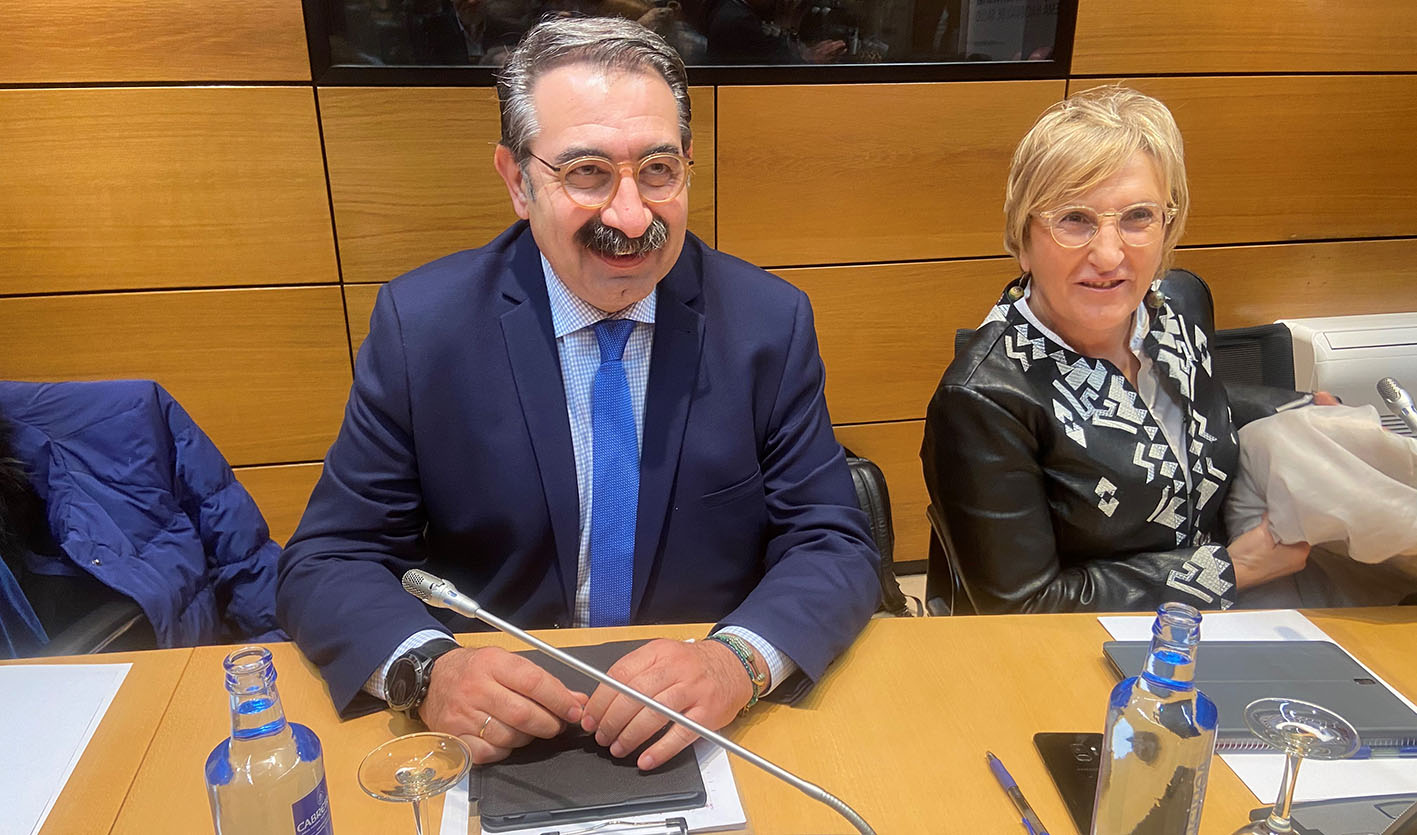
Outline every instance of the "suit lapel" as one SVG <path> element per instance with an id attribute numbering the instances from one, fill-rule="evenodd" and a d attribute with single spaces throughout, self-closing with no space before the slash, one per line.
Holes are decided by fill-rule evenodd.
<path id="1" fill-rule="evenodd" d="M 659 545 L 669 510 L 683 441 L 688 411 L 697 379 L 702 342 L 703 314 L 690 305 L 699 297 L 702 280 L 698 243 L 691 235 L 677 264 L 660 283 L 650 369 L 647 385 L 642 439 L 631 611 L 632 621 L 641 601 L 652 569 L 659 554 Z"/>
<path id="2" fill-rule="evenodd" d="M 511 267 L 503 277 L 504 296 L 509 306 L 499 317 L 520 405 L 527 426 L 548 509 L 561 576 L 566 613 L 573 612 L 578 568 L 579 528 L 579 502 L 575 464 L 564 386 L 538 250 L 528 230 L 515 245 Z"/>

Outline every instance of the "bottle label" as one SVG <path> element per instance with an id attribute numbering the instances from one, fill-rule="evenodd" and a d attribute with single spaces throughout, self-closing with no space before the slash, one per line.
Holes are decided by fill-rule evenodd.
<path id="1" fill-rule="evenodd" d="M 309 794 L 292 804 L 295 832 L 299 835 L 332 835 L 332 828 L 328 794 L 325 780 L 323 775 L 320 782 Z"/>

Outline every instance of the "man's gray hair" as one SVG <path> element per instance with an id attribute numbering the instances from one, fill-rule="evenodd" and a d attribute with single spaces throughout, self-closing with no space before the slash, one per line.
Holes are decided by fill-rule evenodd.
<path id="1" fill-rule="evenodd" d="M 532 100 L 532 89 L 541 75 L 559 66 L 584 63 L 603 70 L 636 71 L 658 75 L 667 83 L 676 100 L 683 151 L 687 152 L 691 139 L 691 109 L 685 67 L 677 52 L 657 34 L 635 22 L 619 17 L 595 17 L 591 18 L 553 18 L 544 20 L 531 29 L 511 52 L 498 76 L 497 86 L 501 121 L 501 143 L 509 149 L 518 163 L 525 163 L 529 157 L 529 142 L 540 132 Z"/>

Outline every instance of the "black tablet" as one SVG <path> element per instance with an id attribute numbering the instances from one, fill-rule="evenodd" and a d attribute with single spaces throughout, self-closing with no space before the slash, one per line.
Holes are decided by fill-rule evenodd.
<path id="1" fill-rule="evenodd" d="M 565 825 L 640 814 L 685 810 L 705 805 L 706 793 L 692 748 L 687 749 L 654 771 L 642 774 L 635 764 L 639 751 L 618 761 L 594 741 L 593 735 L 575 731 L 551 740 L 538 740 L 512 753 L 505 761 L 483 768 L 479 808 L 482 826 L 492 833 L 537 826 L 551 831 Z"/>
<path id="2" fill-rule="evenodd" d="M 589 735 L 574 727 L 555 739 L 539 740 L 513 752 L 506 760 L 482 768 L 479 808 L 482 826 L 492 833 L 538 826 L 550 832 L 564 825 L 632 815 L 684 810 L 703 806 L 707 801 L 706 792 L 692 746 L 651 772 L 641 772 L 635 764 L 640 753 L 658 738 L 658 734 L 625 758 L 615 759 Z M 568 653 L 602 670 L 646 641 L 626 641 L 565 649 Z M 537 652 L 519 652 L 562 680 L 567 686 L 590 694 L 596 682 Z"/>

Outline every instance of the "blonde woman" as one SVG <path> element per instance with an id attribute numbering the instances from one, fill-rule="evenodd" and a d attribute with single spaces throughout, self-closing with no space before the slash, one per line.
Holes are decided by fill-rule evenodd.
<path id="1" fill-rule="evenodd" d="M 1306 565 L 1308 545 L 1276 545 L 1263 524 L 1247 532 L 1225 532 L 1220 508 L 1237 461 L 1236 436 L 1225 389 L 1213 376 L 1203 323 L 1209 291 L 1189 274 L 1157 288 L 1184 228 L 1189 202 L 1181 135 L 1164 104 L 1131 89 L 1105 86 L 1057 103 L 1042 115 L 1015 151 L 1007 186 L 1005 244 L 1022 269 L 978 331 L 947 369 L 928 409 L 922 458 L 931 500 L 944 518 L 947 542 L 972 607 L 981 612 L 1148 610 L 1173 599 L 1203 608 L 1229 608 L 1241 591 L 1296 572 Z M 940 587 L 948 567 L 931 563 L 931 586 Z"/>

